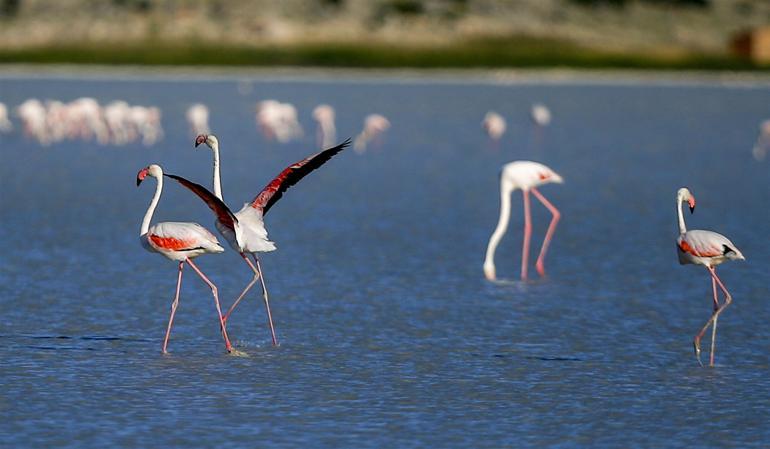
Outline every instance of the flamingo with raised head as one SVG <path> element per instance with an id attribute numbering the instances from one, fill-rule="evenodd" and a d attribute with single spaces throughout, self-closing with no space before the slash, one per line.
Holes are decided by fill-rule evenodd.
<path id="1" fill-rule="evenodd" d="M 161 196 L 163 187 L 163 171 L 160 166 L 153 164 L 138 171 L 136 182 L 138 187 L 147 176 L 157 178 L 157 184 L 155 193 L 142 222 L 140 233 L 140 242 L 146 250 L 157 253 L 167 258 L 178 262 L 178 274 L 175 297 L 171 305 L 171 312 L 162 348 L 162 353 L 167 353 L 167 346 L 176 310 L 178 305 L 184 264 L 187 263 L 211 289 L 214 299 L 219 319 L 220 327 L 228 353 L 233 350 L 227 334 L 218 298 L 217 288 L 192 261 L 193 258 L 209 253 L 222 253 L 224 249 L 213 234 L 197 223 L 189 222 L 163 222 L 150 226 L 153 215 Z M 225 215 L 222 220 L 234 220 L 234 217 Z"/>
<path id="2" fill-rule="evenodd" d="M 544 262 L 545 256 L 557 224 L 560 218 L 560 212 L 538 191 L 537 186 L 549 183 L 563 183 L 563 178 L 548 167 L 540 163 L 529 161 L 514 161 L 503 166 L 500 175 L 500 186 L 501 204 L 499 221 L 489 241 L 483 266 L 485 275 L 488 280 L 496 280 L 496 270 L 494 262 L 495 251 L 508 226 L 510 215 L 510 199 L 512 192 L 518 188 L 522 191 L 524 206 L 524 214 L 525 222 L 522 252 L 521 276 L 522 280 L 527 280 L 529 250 L 532 227 L 531 222 L 529 191 L 552 213 L 552 218 L 545 236 L 536 264 L 536 269 L 541 276 L 545 276 Z"/>
<path id="3" fill-rule="evenodd" d="M 686 201 L 692 214 L 695 208 L 695 198 L 688 189 L 683 187 L 678 190 L 676 200 L 679 230 L 680 234 L 677 240 L 677 251 L 680 264 L 692 264 L 705 266 L 710 274 L 712 282 L 713 302 L 714 309 L 712 315 L 693 340 L 694 348 L 698 362 L 702 367 L 700 341 L 710 325 L 712 325 L 712 337 L 710 355 L 710 366 L 714 366 L 714 354 L 717 323 L 718 317 L 732 301 L 732 297 L 715 272 L 715 266 L 730 260 L 745 260 L 744 256 L 728 238 L 716 232 L 705 230 L 687 230 L 682 211 L 682 203 Z M 717 285 L 725 295 L 725 302 L 721 305 L 718 300 Z"/>
<path id="4" fill-rule="evenodd" d="M 327 104 L 320 104 L 313 110 L 312 114 L 313 118 L 317 123 L 316 137 L 318 147 L 322 149 L 332 147 L 336 139 L 335 112 L 334 108 Z"/>
<path id="5" fill-rule="evenodd" d="M 167 175 L 192 191 L 204 201 L 217 216 L 216 227 L 229 243 L 233 249 L 237 251 L 253 273 L 253 279 L 248 283 L 224 316 L 225 323 L 239 303 L 255 283 L 260 279 L 273 346 L 278 344 L 270 311 L 269 298 L 264 279 L 263 271 L 257 253 L 274 251 L 276 247 L 274 243 L 268 239 L 263 217 L 282 196 L 284 192 L 314 170 L 318 168 L 350 144 L 350 138 L 341 144 L 310 156 L 284 169 L 252 200 L 244 205 L 241 210 L 234 214 L 224 205 L 221 184 L 218 139 L 213 135 L 200 135 L 196 138 L 195 146 L 205 143 L 213 152 L 213 194 L 202 186 L 175 175 Z M 248 259 L 248 253 L 254 260 L 254 264 Z"/>
<path id="6" fill-rule="evenodd" d="M 186 112 L 186 119 L 194 137 L 200 134 L 206 134 L 210 132 L 209 121 L 209 109 L 205 104 L 199 103 L 195 103 L 188 108 Z"/>

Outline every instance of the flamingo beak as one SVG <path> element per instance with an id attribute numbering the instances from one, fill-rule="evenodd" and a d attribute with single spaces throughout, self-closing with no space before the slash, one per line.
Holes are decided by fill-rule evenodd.
<path id="1" fill-rule="evenodd" d="M 141 170 L 137 173 L 136 184 L 138 187 L 146 177 L 148 173 L 148 169 L 146 168 Z"/>
<path id="2" fill-rule="evenodd" d="M 205 143 L 208 137 L 208 136 L 204 134 L 201 134 L 197 136 L 195 142 L 195 146 L 196 148 L 201 144 Z"/>
<path id="3" fill-rule="evenodd" d="M 694 213 L 695 205 L 695 201 L 696 200 L 693 199 L 689 200 L 689 207 L 691 214 Z"/>

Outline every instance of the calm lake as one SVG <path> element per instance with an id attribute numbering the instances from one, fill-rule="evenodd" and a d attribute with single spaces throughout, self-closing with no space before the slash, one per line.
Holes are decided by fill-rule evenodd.
<path id="1" fill-rule="evenodd" d="M 497 82 L 481 78 L 382 75 L 339 77 L 256 75 L 180 78 L 172 76 L 33 76 L 0 74 L 0 100 L 12 108 L 30 97 L 68 101 L 84 96 L 161 107 L 165 138 L 156 145 L 101 146 L 93 142 L 69 141 L 43 147 L 17 130 L 0 138 L 0 242 L 0 447 L 499 448 L 503 447 L 610 448 L 769 447 L 770 436 L 770 159 L 758 163 L 750 153 L 761 121 L 770 117 L 770 83 L 722 83 L 717 79 L 644 79 L 574 78 Z M 210 290 L 187 268 L 168 356 L 160 353 L 176 279 L 176 264 L 140 248 L 139 227 L 155 186 L 153 178 L 136 188 L 136 171 L 152 163 L 210 187 L 211 151 L 195 147 L 183 114 L 193 102 L 207 103 L 221 147 L 224 197 L 236 211 L 286 166 L 316 151 L 311 109 L 321 102 L 336 107 L 339 140 L 359 133 L 365 114 L 380 112 L 393 123 L 380 145 L 360 155 L 348 149 L 288 191 L 266 217 L 267 228 L 279 249 L 262 257 L 280 347 L 272 348 L 259 288 L 255 287 L 227 325 L 239 357 L 224 352 Z M 539 189 L 563 214 L 546 262 L 548 277 L 519 282 L 522 223 L 521 193 L 514 192 L 512 223 L 497 252 L 498 283 L 486 282 L 481 271 L 485 248 L 499 216 L 499 167 L 515 159 L 542 161 L 564 177 L 565 183 Z M 724 264 L 717 270 L 735 300 L 719 320 L 715 368 L 700 368 L 692 352 L 692 338 L 711 314 L 711 281 L 705 268 L 677 264 L 675 190 L 687 185 L 699 202 L 695 214 L 685 216 L 689 227 L 715 230 L 731 238 L 748 260 Z M 269 98 L 294 103 L 305 131 L 303 140 L 281 145 L 262 138 L 254 123 L 255 102 Z M 223 304 L 229 305 L 251 275 L 229 246 L 224 254 L 201 256 L 196 262 L 218 286 Z M 195 221 L 215 232 L 211 213 L 194 195 L 167 181 L 154 221 Z M 508 130 L 497 146 L 490 143 L 480 127 L 481 119 L 490 108 L 508 118 Z M 551 215 L 533 201 L 533 262 Z M 528 118 L 531 104 L 546 103 L 554 116 L 550 126 L 536 131 Z"/>

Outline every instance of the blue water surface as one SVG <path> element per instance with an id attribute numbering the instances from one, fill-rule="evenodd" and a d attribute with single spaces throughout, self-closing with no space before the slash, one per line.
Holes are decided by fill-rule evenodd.
<path id="1" fill-rule="evenodd" d="M 750 155 L 760 121 L 770 116 L 769 84 L 721 84 L 717 81 L 613 82 L 580 78 L 554 82 L 495 83 L 477 79 L 386 76 L 336 79 L 303 78 L 258 75 L 191 79 L 11 75 L 0 78 L 0 100 L 12 107 L 29 98 L 71 100 L 83 96 L 161 107 L 166 138 L 157 145 L 100 146 L 87 141 L 41 146 L 17 131 L 0 139 L 0 242 L 0 446 L 82 448 L 122 447 L 417 448 L 552 447 L 556 448 L 763 447 L 770 445 L 769 280 L 770 242 L 770 161 L 758 162 Z M 211 152 L 194 146 L 183 111 L 199 100 L 211 108 L 211 126 L 220 138 L 225 199 L 236 210 L 285 166 L 316 151 L 311 109 L 322 101 L 336 107 L 339 139 L 359 133 L 365 114 L 381 112 L 393 123 L 380 145 L 360 155 L 348 149 L 288 191 L 265 218 L 278 251 L 262 256 L 280 346 L 272 348 L 258 287 L 239 308 L 227 326 L 239 355 L 225 353 L 210 292 L 188 268 L 167 356 L 159 353 L 176 282 L 176 264 L 141 249 L 137 232 L 154 188 L 154 180 L 135 187 L 136 172 L 152 162 L 208 186 L 211 180 Z M 567 180 L 540 189 L 563 213 L 546 264 L 548 277 L 519 281 L 522 221 L 520 193 L 514 193 L 511 226 L 497 253 L 498 283 L 483 279 L 482 264 L 487 241 L 498 219 L 500 165 L 515 159 L 541 160 Z M 717 269 L 735 299 L 719 320 L 715 368 L 700 368 L 692 352 L 692 338 L 711 314 L 711 285 L 706 269 L 676 263 L 675 192 L 687 185 L 699 201 L 695 214 L 686 216 L 690 228 L 712 229 L 728 236 L 748 258 Z M 270 97 L 297 106 L 307 137 L 286 145 L 265 141 L 254 125 L 255 103 Z M 225 254 L 200 257 L 197 263 L 217 285 L 227 306 L 251 277 L 245 264 L 229 248 Z M 168 182 L 154 221 L 196 221 L 214 231 L 212 214 L 197 198 Z M 483 114 L 492 108 L 508 118 L 508 131 L 498 145 L 490 144 L 479 126 Z M 532 102 L 547 103 L 554 117 L 550 126 L 537 131 L 528 119 Z M 551 215 L 534 202 L 533 262 Z"/>

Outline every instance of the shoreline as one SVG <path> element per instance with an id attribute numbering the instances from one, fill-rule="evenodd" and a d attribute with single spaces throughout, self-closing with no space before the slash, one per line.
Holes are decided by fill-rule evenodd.
<path id="1" fill-rule="evenodd" d="M 31 79 L 87 80 L 92 81 L 152 81 L 227 82 L 303 82 L 328 83 L 347 82 L 351 83 L 466 84 L 511 85 L 629 85 L 648 84 L 668 86 L 718 85 L 728 87 L 770 87 L 770 73 L 715 70 L 670 70 L 606 68 L 598 69 L 564 68 L 508 68 L 504 69 L 456 68 L 435 68 L 425 69 L 403 68 L 381 68 L 297 66 L 244 67 L 223 66 L 141 65 L 63 64 L 0 64 L 0 80 Z"/>

